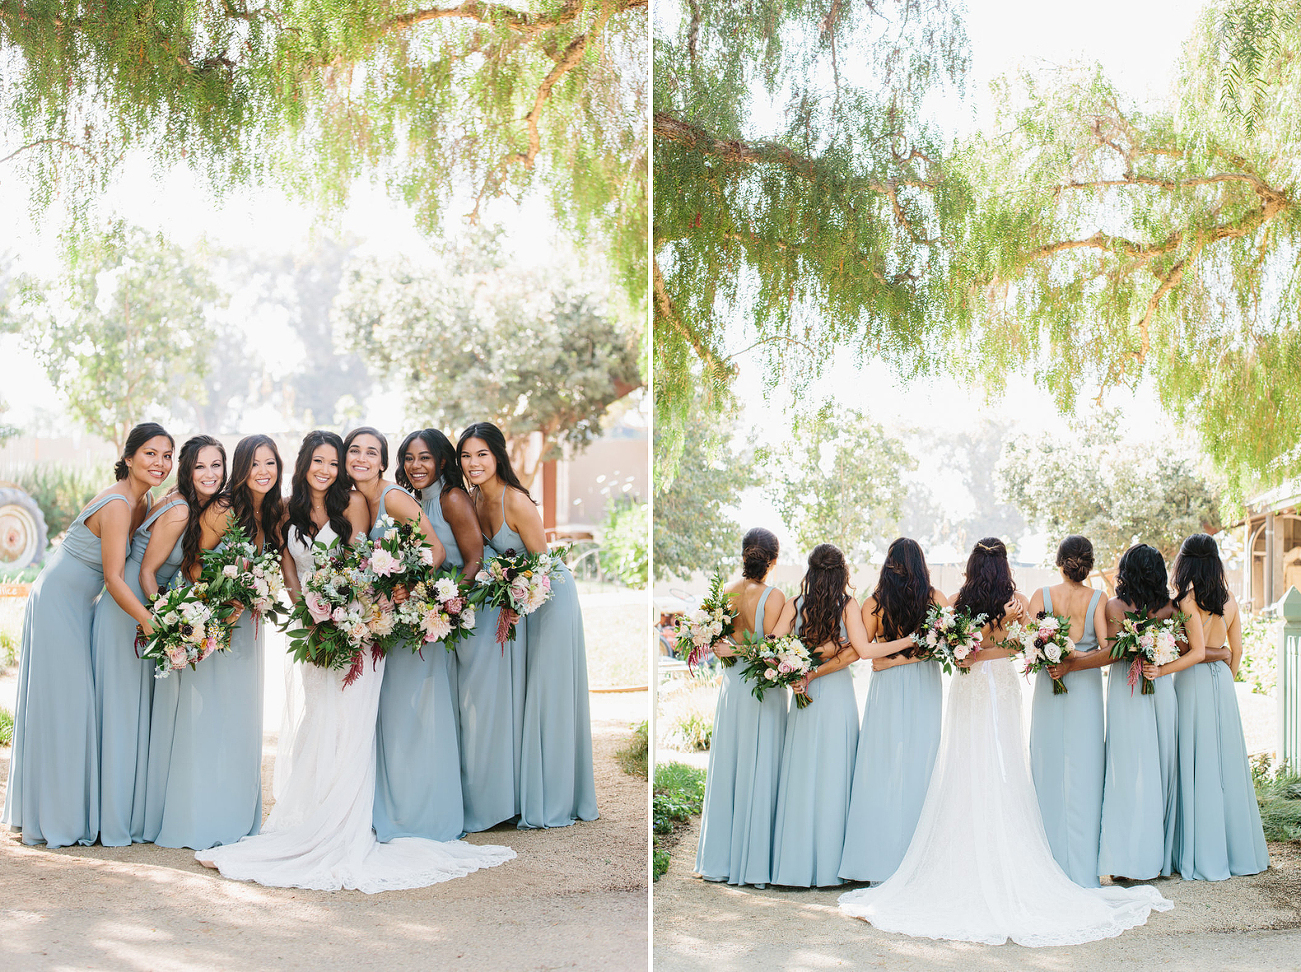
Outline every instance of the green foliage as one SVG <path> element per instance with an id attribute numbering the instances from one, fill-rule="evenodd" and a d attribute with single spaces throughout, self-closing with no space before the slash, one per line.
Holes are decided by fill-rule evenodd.
<path id="1" fill-rule="evenodd" d="M 739 555 L 740 527 L 726 512 L 738 504 L 742 491 L 757 484 L 752 451 L 735 451 L 730 444 L 734 424 L 728 415 L 712 416 L 699 409 L 685 428 L 682 455 L 674 477 L 659 460 L 655 463 L 656 489 L 653 542 L 655 571 L 660 578 L 675 574 L 684 577 L 696 570 L 710 572 L 721 568 Z M 655 432 L 657 456 L 663 432 L 657 423 Z"/>
<path id="2" fill-rule="evenodd" d="M 512 462 L 524 483 L 530 483 L 542 459 L 555 458 L 562 442 L 580 449 L 600 434 L 602 417 L 609 406 L 641 385 L 637 359 L 637 327 L 615 319 L 591 293 L 561 280 L 556 270 L 530 270 L 506 264 L 491 241 L 480 239 L 461 248 L 450 248 L 435 267 L 421 268 L 406 264 L 386 268 L 372 260 L 353 267 L 334 313 L 347 345 L 358 351 L 377 374 L 402 380 L 410 419 L 452 431 L 478 421 L 494 421 L 511 440 Z M 544 443 L 541 455 L 528 452 L 527 436 L 540 432 Z"/>
<path id="3" fill-rule="evenodd" d="M 1192 461 L 1171 451 L 1167 442 L 1123 442 L 1114 419 L 1105 417 L 1060 440 L 1009 441 L 996 470 L 1001 495 L 1019 509 L 1024 518 L 1047 532 L 1054 544 L 1069 534 L 1081 534 L 1092 540 L 1097 568 L 1111 570 L 1121 554 L 1136 541 L 1153 545 L 1170 561 L 1187 535 L 1220 529 L 1220 508 L 1216 489 L 1200 474 Z"/>
<path id="4" fill-rule="evenodd" d="M 1286 841 L 1301 840 L 1301 775 L 1285 764 L 1279 766 L 1276 771 L 1271 772 L 1271 756 L 1264 755 L 1252 760 L 1252 774 L 1265 838 L 1269 841 Z"/>
<path id="5" fill-rule="evenodd" d="M 1252 135 L 1263 117 L 1272 83 L 1270 68 L 1284 52 L 1286 23 L 1301 20 L 1301 3 L 1272 0 L 1232 0 L 1218 6 L 1213 15 L 1216 44 L 1221 62 L 1221 104 L 1226 113 L 1240 117 L 1247 135 Z"/>
<path id="6" fill-rule="evenodd" d="M 625 773 L 646 778 L 648 774 L 649 736 L 648 722 L 644 720 L 632 727 L 633 736 L 627 745 L 616 751 L 616 760 Z"/>
<path id="7" fill-rule="evenodd" d="M 6 708 L 0 707 L 0 745 L 7 746 L 12 744 L 14 728 L 14 721 L 12 713 Z"/>
<path id="8" fill-rule="evenodd" d="M 865 562 L 875 547 L 895 536 L 906 491 L 900 472 L 917 467 L 902 443 L 857 410 L 829 404 L 807 422 L 798 422 L 766 488 L 773 502 L 805 552 L 826 541 L 838 545 L 850 562 Z"/>
<path id="9" fill-rule="evenodd" d="M 20 646 L 18 637 L 11 631 L 0 629 L 0 671 L 15 666 L 18 660 Z"/>
<path id="10" fill-rule="evenodd" d="M 1244 614 L 1242 616 L 1242 630 L 1243 650 L 1235 680 L 1250 685 L 1253 692 L 1272 696 L 1277 684 L 1277 638 L 1279 630 L 1279 622 L 1256 615 Z"/>
<path id="11" fill-rule="evenodd" d="M 101 490 L 115 480 L 110 466 L 91 467 L 56 464 L 34 464 L 14 466 L 4 469 L 0 478 L 12 481 L 31 496 L 44 515 L 50 540 L 62 534 L 91 499 Z"/>
<path id="12" fill-rule="evenodd" d="M 656 765 L 654 771 L 652 805 L 653 855 L 653 879 L 658 880 L 668 868 L 671 848 L 679 831 L 685 827 L 691 816 L 699 814 L 702 810 L 706 778 L 705 771 L 682 763 L 673 762 Z"/>
<path id="13" fill-rule="evenodd" d="M 610 504 L 607 510 L 600 556 L 603 571 L 619 578 L 624 584 L 634 588 L 645 588 L 649 582 L 648 504 L 634 501 L 617 501 Z"/>
<path id="14" fill-rule="evenodd" d="M 670 852 L 657 848 L 653 849 L 653 880 L 656 881 L 667 871 L 671 858 Z"/>
<path id="15" fill-rule="evenodd" d="M 712 742 L 713 713 L 689 712 L 670 726 L 666 734 L 666 740 L 674 749 L 687 752 L 708 752 Z"/>

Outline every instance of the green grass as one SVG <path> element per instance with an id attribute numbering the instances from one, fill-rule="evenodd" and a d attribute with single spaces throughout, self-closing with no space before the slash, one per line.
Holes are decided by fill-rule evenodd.
<path id="1" fill-rule="evenodd" d="M 0 629 L 0 672 L 15 665 L 18 663 L 19 641 L 15 634 L 7 630 Z"/>
<path id="2" fill-rule="evenodd" d="M 672 848 L 676 843 L 681 831 L 686 828 L 691 818 L 701 812 L 705 788 L 706 771 L 684 764 L 674 762 L 656 765 L 655 770 L 652 809 L 652 826 L 654 833 L 653 878 L 657 881 L 669 867 Z"/>
<path id="3" fill-rule="evenodd" d="M 7 708 L 0 707 L 0 745 L 7 746 L 11 745 L 13 736 L 14 724 L 13 716 Z"/>
<path id="4" fill-rule="evenodd" d="M 41 568 L 37 565 L 23 568 L 8 568 L 0 567 L 0 583 L 13 583 L 17 584 L 32 583 L 40 573 Z M 47 547 L 46 556 L 50 553 Z"/>
<path id="5" fill-rule="evenodd" d="M 1288 841 L 1301 840 L 1301 775 L 1285 764 L 1272 771 L 1270 756 L 1263 756 L 1253 761 L 1252 771 L 1265 839 L 1269 841 Z"/>
<path id="6" fill-rule="evenodd" d="M 633 738 L 626 746 L 616 751 L 616 760 L 626 774 L 639 776 L 644 779 L 648 777 L 648 722 L 644 720 L 632 726 L 633 732 Z"/>

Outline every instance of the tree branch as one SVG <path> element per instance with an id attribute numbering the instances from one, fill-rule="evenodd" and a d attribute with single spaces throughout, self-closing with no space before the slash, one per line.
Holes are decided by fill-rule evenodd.
<path id="1" fill-rule="evenodd" d="M 691 328 L 676 313 L 657 259 L 653 257 L 653 295 L 656 321 L 668 325 L 686 339 L 706 368 L 721 376 L 734 375 L 737 367 L 725 361 Z"/>
<path id="2" fill-rule="evenodd" d="M 78 150 L 94 162 L 96 155 L 84 146 L 64 139 L 56 138 L 42 138 L 21 146 L 0 159 L 0 165 L 25 151 L 45 145 L 57 145 L 65 148 Z"/>
<path id="3" fill-rule="evenodd" d="M 442 19 L 466 19 L 491 26 L 500 26 L 521 34 L 532 35 L 573 23 L 583 10 L 584 4 L 578 0 L 569 0 L 558 13 L 542 16 L 520 11 L 504 5 L 473 0 L 466 0 L 455 7 L 422 9 L 394 17 L 378 25 L 378 33 L 387 33 L 410 28 L 419 24 Z M 649 0 L 614 0 L 603 10 L 606 17 L 629 10 L 647 7 Z"/>

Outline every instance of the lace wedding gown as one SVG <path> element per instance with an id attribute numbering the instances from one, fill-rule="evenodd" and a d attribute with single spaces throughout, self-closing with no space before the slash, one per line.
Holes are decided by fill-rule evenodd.
<path id="1" fill-rule="evenodd" d="M 1018 677 L 1009 658 L 977 663 L 970 672 L 952 677 L 940 749 L 915 833 L 897 871 L 878 887 L 847 892 L 839 897 L 842 912 L 868 921 L 882 930 L 924 937 L 1001 944 L 1009 939 L 1026 947 L 1071 945 L 1112 937 L 1146 922 L 1150 910 L 1169 911 L 1174 905 L 1151 886 L 1083 888 L 1071 882 L 1051 854 L 1029 770 L 1021 725 L 1022 697 Z"/>
<path id="2" fill-rule="evenodd" d="M 277 772 L 276 803 L 258 835 L 196 853 L 197 860 L 231 878 L 273 886 L 324 890 L 355 889 L 368 893 L 428 886 L 506 862 L 517 855 L 509 847 L 473 844 L 460 840 L 441 842 L 418 838 L 400 838 L 380 844 L 371 828 L 376 769 L 376 719 L 384 666 L 383 659 L 376 665 L 367 664 L 360 678 L 346 688 L 341 685 L 344 673 L 307 664 L 297 666 L 304 701 L 287 745 L 282 736 L 281 752 L 290 755 L 287 772 Z M 311 552 L 292 529 L 288 546 L 304 584 L 312 568 Z M 327 524 L 316 538 L 327 545 L 336 537 Z"/>

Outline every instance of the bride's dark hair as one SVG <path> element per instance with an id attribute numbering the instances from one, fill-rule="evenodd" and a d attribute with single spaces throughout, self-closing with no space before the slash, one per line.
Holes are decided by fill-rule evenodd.
<path id="1" fill-rule="evenodd" d="M 351 537 L 352 529 L 346 515 L 350 499 L 351 484 L 345 469 L 343 442 L 339 434 L 326 430 L 314 430 L 305 436 L 300 447 L 291 481 L 291 494 L 288 504 L 289 523 L 304 544 L 310 547 L 318 531 L 311 517 L 311 492 L 307 479 L 315 450 L 322 446 L 330 446 L 336 451 L 337 473 L 335 480 L 325 489 L 325 503 L 327 519 L 333 531 L 344 545 Z"/>
<path id="2" fill-rule="evenodd" d="M 931 603 L 931 581 L 928 567 L 919 544 L 910 538 L 897 538 L 890 545 L 872 596 L 876 602 L 875 614 L 881 619 L 882 632 L 886 640 L 897 640 L 915 632 L 921 627 Z"/>
<path id="3" fill-rule="evenodd" d="M 988 537 L 980 540 L 974 547 L 967 562 L 964 582 L 952 606 L 957 610 L 965 610 L 972 615 L 985 614 L 990 625 L 1000 626 L 1006 614 L 1005 606 L 1012 598 L 1016 589 L 1012 577 L 1005 544 L 998 538 Z"/>
<path id="4" fill-rule="evenodd" d="M 1137 611 L 1150 615 L 1164 608 L 1170 601 L 1165 563 L 1159 551 L 1147 544 L 1138 544 L 1128 549 L 1121 557 L 1117 568 L 1116 597 L 1134 606 Z"/>
<path id="5" fill-rule="evenodd" d="M 1230 595 L 1218 546 L 1213 538 L 1203 533 L 1189 535 L 1183 542 L 1174 564 L 1173 583 L 1176 590 L 1174 601 L 1182 602 L 1191 588 L 1198 608 L 1211 614 L 1223 616 L 1225 607 Z"/>
<path id="6" fill-rule="evenodd" d="M 800 639 L 811 649 L 816 649 L 827 642 L 839 640 L 843 610 L 850 599 L 848 566 L 840 549 L 833 544 L 826 543 L 815 546 L 808 559 L 808 568 L 801 584 L 799 612 L 801 618 Z"/>

